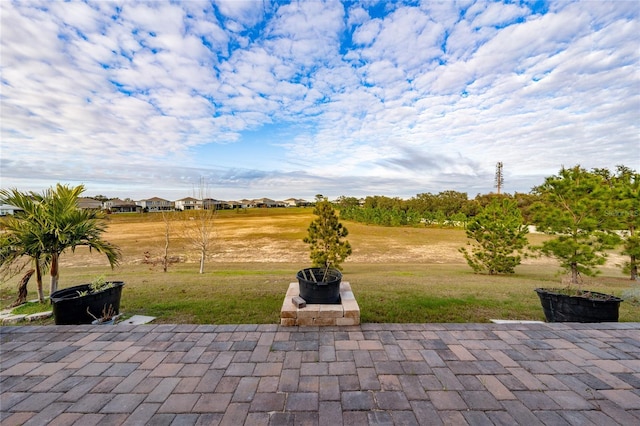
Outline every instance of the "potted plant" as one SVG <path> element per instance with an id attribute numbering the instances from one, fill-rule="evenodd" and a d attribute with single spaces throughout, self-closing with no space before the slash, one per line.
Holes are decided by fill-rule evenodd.
<path id="1" fill-rule="evenodd" d="M 76 298 L 77 291 L 90 293 L 86 286 L 58 291 L 59 269 L 60 258 L 65 251 L 74 250 L 79 246 L 86 246 L 106 256 L 112 269 L 118 264 L 121 254 L 120 249 L 101 238 L 107 227 L 105 214 L 98 210 L 80 208 L 78 203 L 79 197 L 84 191 L 84 186 L 71 187 L 59 184 L 40 194 L 33 192 L 24 193 L 16 189 L 0 190 L 0 201 L 17 207 L 22 211 L 0 225 L 0 250 L 3 260 L 3 268 L 23 259 L 32 259 L 36 276 L 40 302 L 44 301 L 42 286 L 42 269 L 48 266 L 50 274 L 50 299 L 65 299 Z M 58 313 L 57 318 L 64 318 L 63 308 L 59 305 L 53 312 Z M 116 283 L 107 292 L 120 292 L 122 287 Z M 94 292 L 90 297 L 95 298 L 98 292 Z"/>
<path id="2" fill-rule="evenodd" d="M 550 322 L 617 322 L 619 318 L 619 306 L 623 299 L 607 294 L 566 287 L 557 289 L 539 288 L 535 289 L 538 295 L 542 305 L 546 320 Z"/>
<path id="3" fill-rule="evenodd" d="M 613 248 L 618 241 L 618 237 L 613 233 L 614 223 L 608 219 L 606 214 L 610 193 L 606 178 L 606 171 L 598 170 L 590 172 L 577 166 L 570 169 L 562 168 L 558 176 L 546 178 L 544 184 L 533 189 L 541 199 L 532 206 L 534 224 L 538 230 L 554 237 L 533 248 L 542 254 L 557 259 L 563 269 L 569 272 L 570 277 L 566 286 L 559 288 L 540 288 L 534 289 L 540 298 L 547 322 L 613 322 L 618 321 L 621 298 L 611 295 L 581 289 L 581 275 L 594 276 L 600 272 L 595 267 L 606 263 L 606 250 Z"/>
<path id="4" fill-rule="evenodd" d="M 296 276 L 299 284 L 299 289 L 300 297 L 310 304 L 333 304 L 340 303 L 340 296 L 339 294 L 342 275 L 339 269 L 327 267 L 316 267 L 306 268 L 299 271 Z"/>
<path id="5" fill-rule="evenodd" d="M 119 313 L 121 295 L 124 282 L 120 281 L 106 281 L 103 277 L 99 277 L 91 283 L 75 286 L 56 291 L 50 297 L 55 323 L 57 325 L 84 324 L 90 324 L 99 318 L 110 319 Z"/>
<path id="6" fill-rule="evenodd" d="M 300 270 L 297 275 L 299 285 L 300 297 L 310 304 L 331 304 L 340 302 L 340 285 L 342 277 L 340 264 L 351 254 L 352 250 L 349 242 L 342 239 L 348 235 L 348 231 L 339 221 L 334 208 L 324 196 L 317 195 L 314 213 L 318 217 L 312 221 L 308 229 L 308 235 L 302 240 L 310 246 L 310 257 L 313 267 Z"/>

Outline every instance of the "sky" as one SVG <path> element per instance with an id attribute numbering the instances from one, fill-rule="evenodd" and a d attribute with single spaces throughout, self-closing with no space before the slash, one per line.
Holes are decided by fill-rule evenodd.
<path id="1" fill-rule="evenodd" d="M 171 200 L 201 194 L 221 200 L 268 197 L 274 199 L 380 195 L 409 198 L 421 193 L 453 190 L 467 193 L 470 198 L 494 191 L 496 163 L 503 162 L 504 192 L 527 192 L 563 167 L 614 168 L 620 164 L 640 171 L 640 7 L 637 1 L 367 1 L 149 1 L 4 1 L 0 1 L 0 127 L 0 187 L 39 192 L 58 183 L 86 186 L 85 195 L 141 199 L 157 196 Z"/>

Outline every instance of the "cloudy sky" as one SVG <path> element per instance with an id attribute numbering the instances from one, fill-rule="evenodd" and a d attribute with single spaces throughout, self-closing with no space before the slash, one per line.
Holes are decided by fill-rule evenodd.
<path id="1" fill-rule="evenodd" d="M 455 190 L 474 195 L 493 191 L 496 162 L 504 163 L 505 192 L 526 192 L 563 166 L 614 167 L 619 164 L 640 170 L 640 8 L 636 1 L 519 1 L 509 2 L 459 1 L 357 2 L 212 1 L 161 2 L 105 1 L 68 2 L 48 1 L 0 1 L 1 31 L 1 187 L 40 191 L 56 183 L 86 184 L 87 194 L 139 198 L 157 196 L 172 199 L 193 195 L 204 181 L 209 196 L 220 199 L 269 197 L 274 199 L 372 195 L 411 197 L 419 193 Z"/>

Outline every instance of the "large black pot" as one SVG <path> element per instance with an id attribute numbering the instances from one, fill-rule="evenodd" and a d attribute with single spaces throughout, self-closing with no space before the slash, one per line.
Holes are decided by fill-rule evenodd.
<path id="1" fill-rule="evenodd" d="M 89 292 L 90 284 L 84 284 L 59 290 L 51 294 L 50 298 L 52 305 L 53 314 L 56 325 L 86 324 L 90 324 L 95 320 L 94 316 L 98 318 L 102 317 L 104 311 L 109 311 L 110 307 L 116 315 L 119 311 L 122 289 L 125 283 L 121 281 L 113 281 L 114 286 L 96 293 L 90 293 L 80 297 L 80 293 Z"/>
<path id="2" fill-rule="evenodd" d="M 309 304 L 335 304 L 340 303 L 340 285 L 342 277 L 341 272 L 333 268 L 307 268 L 297 272 L 297 277 L 299 284 L 300 297 L 304 299 Z"/>
<path id="3" fill-rule="evenodd" d="M 547 322 L 579 322 L 583 323 L 606 322 L 617 322 L 619 318 L 619 304 L 624 300 L 614 296 L 596 292 L 584 292 L 583 295 L 571 295 L 563 294 L 560 290 L 554 289 L 537 288 L 536 291 L 540 299 Z"/>

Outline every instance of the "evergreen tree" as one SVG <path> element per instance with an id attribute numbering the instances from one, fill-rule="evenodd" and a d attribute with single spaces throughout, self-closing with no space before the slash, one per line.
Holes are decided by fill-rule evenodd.
<path id="1" fill-rule="evenodd" d="M 631 280 L 637 280 L 640 263 L 640 174 L 624 166 L 618 166 L 616 175 L 612 179 L 612 184 L 613 194 L 611 207 L 607 212 L 608 216 L 612 217 L 617 221 L 615 229 L 623 231 L 623 247 L 622 254 L 628 256 L 628 260 L 623 264 L 623 271 L 629 274 Z"/>
<path id="2" fill-rule="evenodd" d="M 596 267 L 606 262 L 606 250 L 613 248 L 619 239 L 610 231 L 613 222 L 607 214 L 610 205 L 611 191 L 606 177 L 598 173 L 588 171 L 578 166 L 568 169 L 562 168 L 559 174 L 546 178 L 544 183 L 533 190 L 541 198 L 532 207 L 533 219 L 538 231 L 556 236 L 535 248 L 545 255 L 559 260 L 561 266 L 571 274 L 571 284 L 578 284 L 580 273 L 591 277 L 598 273 Z"/>
<path id="3" fill-rule="evenodd" d="M 318 197 L 313 213 L 318 216 L 310 225 L 308 229 L 308 236 L 302 240 L 310 246 L 310 258 L 314 267 L 334 267 L 341 270 L 340 264 L 353 252 L 348 241 L 341 239 L 348 235 L 348 231 L 339 221 L 335 210 L 329 201 L 325 198 L 319 199 Z"/>
<path id="4" fill-rule="evenodd" d="M 528 231 L 527 227 L 523 225 L 523 220 L 516 202 L 507 198 L 501 199 L 495 199 L 482 209 L 480 213 L 473 218 L 468 225 L 466 232 L 468 238 L 476 241 L 470 252 L 465 248 L 460 249 L 469 265 L 476 273 L 487 272 L 488 274 L 513 273 L 516 266 L 520 264 L 521 257 L 514 253 L 522 250 L 527 243 L 526 235 Z"/>

